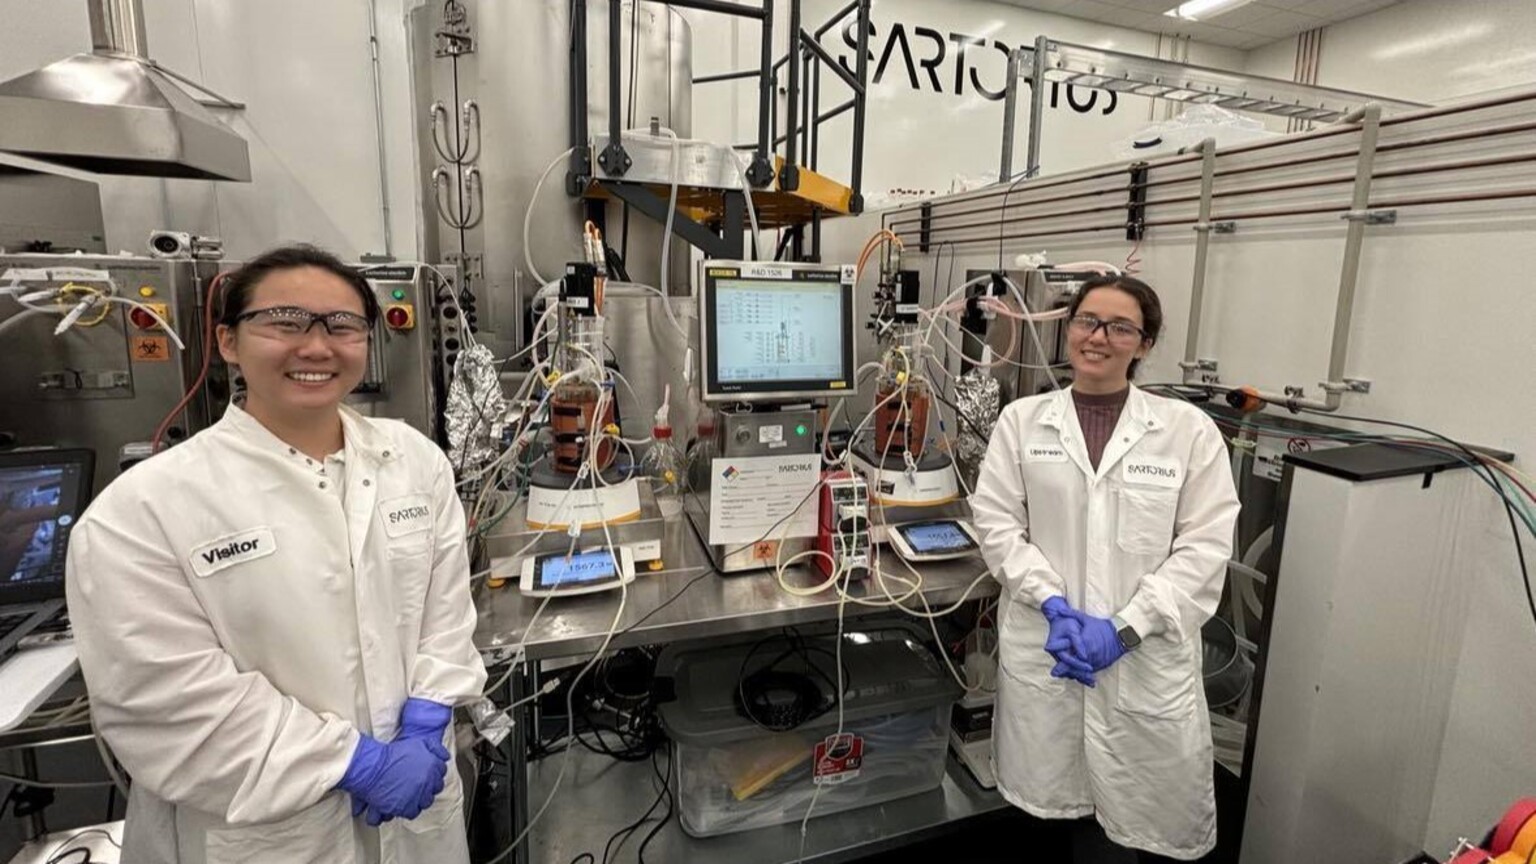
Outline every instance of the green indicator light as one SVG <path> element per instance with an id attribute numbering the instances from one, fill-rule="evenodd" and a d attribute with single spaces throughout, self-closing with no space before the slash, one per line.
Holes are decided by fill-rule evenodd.
<path id="1" fill-rule="evenodd" d="M 397 289 L 399 288 L 393 290 L 392 295 L 393 299 L 397 301 L 405 300 L 406 296 L 406 293 L 404 289 Z"/>
<path id="2" fill-rule="evenodd" d="M 800 424 L 795 427 L 796 434 L 803 437 L 807 432 L 807 428 L 804 424 Z"/>

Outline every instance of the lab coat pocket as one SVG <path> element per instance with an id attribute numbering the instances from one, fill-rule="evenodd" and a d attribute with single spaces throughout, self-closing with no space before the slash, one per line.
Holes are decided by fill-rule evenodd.
<path id="1" fill-rule="evenodd" d="M 1117 541 L 1123 551 L 1133 554 L 1167 555 L 1170 551 L 1179 494 L 1177 490 L 1157 490 L 1125 487 L 1120 490 L 1120 509 Z"/>
<path id="2" fill-rule="evenodd" d="M 337 841 L 350 842 L 349 798 L 344 794 L 325 795 L 318 803 L 289 818 L 255 825 L 209 829 L 206 835 L 206 864 L 321 864 L 335 860 Z"/>
<path id="3" fill-rule="evenodd" d="M 1136 650 L 1125 655 L 1116 665 L 1118 676 L 1117 708 L 1126 713 L 1158 719 L 1183 719 L 1192 715 L 1196 704 L 1196 674 L 1199 668 L 1198 657 L 1188 650 L 1188 643 L 1175 643 L 1160 637 L 1145 640 Z"/>
<path id="4" fill-rule="evenodd" d="M 457 828 L 459 833 L 463 834 L 463 808 L 462 785 L 458 777 L 457 769 L 454 765 L 450 765 L 449 775 L 443 791 L 436 797 L 431 805 L 416 818 L 411 820 L 402 820 L 401 824 L 409 833 L 417 835 L 428 835 Z"/>
<path id="5" fill-rule="evenodd" d="M 1008 677 L 1031 688 L 1050 694 L 1059 694 L 1065 690 L 1065 681 L 1049 674 L 1056 661 L 1044 649 L 1048 626 L 1041 611 L 1018 600 L 1005 600 L 1005 608 L 999 640 L 999 667 Z"/>

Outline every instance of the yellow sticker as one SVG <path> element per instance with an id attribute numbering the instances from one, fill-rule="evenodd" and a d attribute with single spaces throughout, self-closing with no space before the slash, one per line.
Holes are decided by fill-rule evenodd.
<path id="1" fill-rule="evenodd" d="M 707 275 L 721 277 L 734 277 L 739 275 L 739 270 L 734 268 L 710 268 Z"/>
<path id="2" fill-rule="evenodd" d="M 138 336 L 130 338 L 130 351 L 132 359 L 137 362 L 164 362 L 170 359 L 168 338 L 161 336 Z"/>
<path id="3" fill-rule="evenodd" d="M 829 389 L 843 389 L 847 387 L 847 382 L 841 381 L 834 381 L 829 383 Z"/>

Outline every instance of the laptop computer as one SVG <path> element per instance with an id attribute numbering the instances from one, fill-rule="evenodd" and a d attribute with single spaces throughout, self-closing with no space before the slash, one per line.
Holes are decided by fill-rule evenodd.
<path id="1" fill-rule="evenodd" d="M 22 639 L 60 614 L 65 604 L 65 565 L 70 531 L 90 501 L 94 471 L 94 453 L 87 449 L 42 449 L 0 452 L 0 660 L 10 655 Z"/>

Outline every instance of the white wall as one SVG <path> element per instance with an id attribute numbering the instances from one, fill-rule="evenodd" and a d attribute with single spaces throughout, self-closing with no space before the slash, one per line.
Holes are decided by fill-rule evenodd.
<path id="1" fill-rule="evenodd" d="M 248 140 L 254 180 L 248 184 L 145 178 L 100 178 L 109 249 L 143 253 L 149 230 L 167 228 L 221 236 L 230 258 L 242 258 L 284 241 L 312 241 L 347 257 L 384 250 L 368 20 L 369 0 L 318 3 L 288 0 L 233 4 L 217 0 L 144 0 L 150 54 L 158 62 L 248 107 L 243 112 L 214 108 L 214 113 Z M 385 72 L 386 137 L 391 180 L 393 241 L 397 258 L 415 256 L 417 211 L 403 19 L 406 0 L 378 0 L 378 27 Z M 85 3 L 69 0 L 40 4 L 30 0 L 0 0 L 0 81 L 91 48 Z"/>
<path id="2" fill-rule="evenodd" d="M 1150 55 L 1157 51 L 1159 40 L 1155 34 L 982 0 L 876 0 L 872 9 L 871 79 L 899 23 L 910 50 L 919 87 L 914 90 L 901 47 L 895 49 L 880 81 L 871 87 L 866 132 L 864 191 L 871 206 L 879 206 L 895 190 L 950 191 L 957 176 L 984 183 L 997 179 L 1001 152 L 1003 105 L 978 93 L 971 76 L 991 93 L 1003 90 L 1007 55 L 996 44 L 1026 46 L 1040 33 L 1061 40 Z M 1121 96 L 1108 115 L 1109 93 L 1074 92 L 1079 106 L 1094 105 L 1086 115 L 1073 110 L 1062 87 L 1055 108 L 1047 106 L 1042 127 L 1042 173 L 1058 173 L 1111 159 L 1111 143 L 1148 125 L 1150 99 Z M 698 85 L 695 91 L 694 136 L 719 141 L 754 142 L 757 96 L 755 80 Z M 695 35 L 695 76 L 757 66 L 759 25 L 753 21 L 690 11 Z M 851 111 L 827 123 L 822 130 L 820 171 L 846 183 L 853 120 Z M 1243 68 L 1244 52 L 1195 43 L 1190 48 L 1190 62 L 1230 69 Z M 838 0 L 805 0 L 802 26 L 812 32 L 844 3 Z M 1028 88 L 1021 90 L 1012 170 L 1024 170 L 1028 104 Z M 822 74 L 822 111 L 832 109 L 852 94 L 825 69 Z M 820 41 L 832 56 L 853 63 L 856 55 L 839 28 L 827 32 Z M 777 57 L 787 43 L 787 2 L 776 4 Z M 959 45 L 967 36 L 985 39 L 986 46 L 967 45 L 959 95 L 955 92 Z M 917 34 L 924 27 L 943 38 L 944 56 L 931 75 L 919 62 L 939 54 L 934 37 Z M 934 74 L 942 92 L 934 92 Z"/>
<path id="3" fill-rule="evenodd" d="M 1536 201 L 1527 198 L 1494 205 L 1403 209 L 1397 225 L 1367 231 L 1347 374 L 1373 379 L 1371 395 L 1346 397 L 1345 411 L 1425 426 L 1458 438 L 1512 450 L 1526 467 L 1536 454 L 1536 410 L 1526 378 L 1536 364 L 1536 298 L 1507 268 L 1508 257 L 1536 247 Z M 1530 794 L 1536 763 L 1529 730 L 1536 728 L 1536 692 L 1524 683 L 1536 679 L 1536 625 L 1527 606 L 1506 518 L 1490 493 L 1482 497 L 1480 516 L 1459 540 L 1471 613 L 1460 641 L 1456 684 L 1424 843 L 1430 853 L 1445 854 L 1459 835 L 1478 836 L 1517 797 Z M 1345 228 L 1332 216 L 1300 220 L 1253 222 L 1213 241 L 1200 355 L 1219 358 L 1222 381 L 1275 389 L 1297 383 L 1314 395 L 1324 373 Z M 1521 0 L 1451 4 L 1411 0 L 1326 30 L 1319 83 L 1432 103 L 1536 87 L 1536 4 Z M 1146 380 L 1177 380 L 1188 306 L 1193 242 L 1187 228 L 1154 230 L 1142 250 L 1142 273 L 1163 295 L 1170 325 L 1147 370 Z M 1423 179 L 1382 182 L 1377 187 L 1389 194 L 1443 194 L 1490 185 L 1530 187 L 1531 171 L 1518 165 L 1493 174 L 1465 174 L 1453 181 Z M 1383 159 L 1383 167 L 1530 151 L 1530 135 L 1396 154 Z M 1046 238 L 1038 243 L 1057 259 L 1125 260 L 1129 243 Z M 1295 40 L 1253 52 L 1251 71 L 1289 78 Z M 956 270 L 996 262 L 995 245 L 962 251 Z M 1300 203 L 1304 197 L 1271 196 L 1256 206 Z M 1472 118 L 1449 119 L 1436 128 L 1469 128 Z M 1536 567 L 1536 543 L 1525 537 L 1526 556 Z M 1494 111 L 1475 122 L 1512 122 Z M 853 254 L 847 247 L 827 252 L 833 258 Z M 931 258 L 914 262 L 926 272 Z"/>
<path id="4" fill-rule="evenodd" d="M 1448 235 L 1391 232 L 1395 238 L 1378 244 L 1385 268 L 1400 275 L 1396 301 L 1376 302 L 1361 311 L 1360 327 L 1386 337 L 1370 353 L 1372 367 L 1420 367 L 1410 389 L 1369 399 L 1371 412 L 1439 428 L 1462 428 L 1462 435 L 1515 450 L 1527 464 L 1536 454 L 1536 411 L 1526 386 L 1511 400 L 1499 391 L 1509 380 L 1496 371 L 1490 381 L 1473 370 L 1536 369 L 1536 343 L 1526 331 L 1536 315 L 1530 294 L 1493 267 L 1477 264 L 1472 274 L 1454 265 L 1533 248 L 1526 203 L 1518 201 L 1511 211 L 1483 223 L 1467 222 Z M 1430 853 L 1444 853 L 1459 835 L 1477 836 L 1516 796 L 1529 795 L 1536 772 L 1536 753 L 1529 736 L 1536 723 L 1536 694 L 1521 683 L 1536 679 L 1536 626 L 1526 605 L 1503 511 L 1493 509 L 1470 537 L 1483 551 L 1469 559 L 1467 587 L 1474 611 L 1466 630 L 1427 837 Z M 1526 0 L 1486 0 L 1453 3 L 1408 0 L 1325 30 L 1317 81 L 1321 84 L 1438 104 L 1536 87 L 1536 4 Z M 1296 42 L 1290 39 L 1250 52 L 1248 69 L 1263 75 L 1289 75 Z M 1412 338 L 1412 350 L 1390 344 L 1393 330 Z M 1473 309 L 1495 310 L 1491 321 L 1478 321 Z M 1526 557 L 1536 564 L 1536 544 L 1526 542 Z"/>
<path id="5" fill-rule="evenodd" d="M 1528 0 L 1405 0 L 1366 15 L 1327 27 L 1324 33 L 1317 84 L 1440 105 L 1491 92 L 1513 90 L 1536 81 L 1536 4 Z M 1291 78 L 1297 40 L 1291 37 L 1249 52 L 1246 70 L 1273 77 Z"/>

